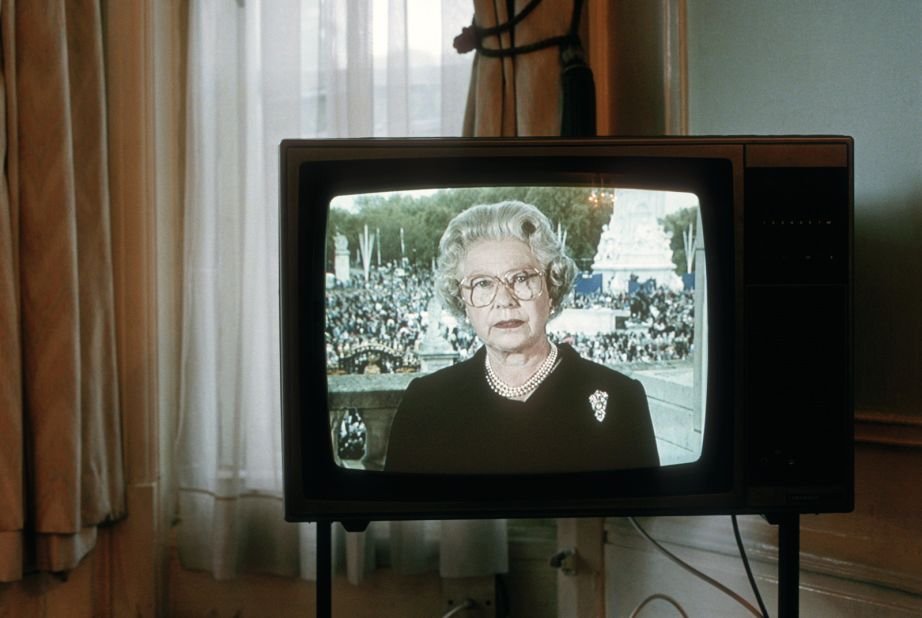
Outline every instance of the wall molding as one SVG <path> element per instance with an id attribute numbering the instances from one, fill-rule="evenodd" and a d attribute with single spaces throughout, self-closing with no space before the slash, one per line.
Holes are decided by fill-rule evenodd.
<path id="1" fill-rule="evenodd" d="M 855 410 L 855 439 L 856 443 L 881 445 L 915 449 L 922 449 L 922 416 L 914 416 L 882 412 L 870 410 Z"/>

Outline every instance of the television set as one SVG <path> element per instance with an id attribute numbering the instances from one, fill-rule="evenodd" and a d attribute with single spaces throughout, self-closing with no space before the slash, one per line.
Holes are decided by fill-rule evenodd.
<path id="1" fill-rule="evenodd" d="M 377 520 L 518 517 L 844 512 L 853 509 L 852 288 L 853 140 L 837 136 L 749 137 L 356 139 L 286 140 L 280 145 L 280 270 L 285 518 L 292 521 L 342 521 L 348 525 Z M 532 205 L 547 217 L 557 245 L 576 267 L 574 282 L 545 330 L 558 347 L 642 385 L 656 446 L 656 461 L 600 456 L 611 448 L 566 428 L 530 446 L 538 416 L 501 429 L 481 426 L 483 415 L 425 391 L 422 417 L 399 412 L 410 384 L 461 363 L 480 369 L 478 335 L 433 290 L 440 259 L 440 238 L 450 220 L 473 205 L 504 203 Z M 399 422 L 426 423 L 413 439 L 430 448 L 396 466 L 389 432 Z M 609 425 L 621 412 L 591 397 L 579 412 L 586 427 Z M 513 294 L 514 280 L 490 273 L 496 295 Z M 571 416 L 578 412 L 549 405 L 541 414 Z"/>

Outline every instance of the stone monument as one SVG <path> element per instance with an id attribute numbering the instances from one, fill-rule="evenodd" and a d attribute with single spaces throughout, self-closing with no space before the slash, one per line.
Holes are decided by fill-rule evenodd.
<path id="1" fill-rule="evenodd" d="M 627 292 L 631 275 L 636 275 L 641 284 L 650 279 L 656 280 L 657 286 L 677 290 L 682 290 L 682 281 L 675 273 L 669 239 L 658 219 L 666 215 L 665 193 L 660 192 L 624 189 L 617 189 L 614 193 L 612 214 L 609 223 L 604 226 L 592 267 L 593 272 L 603 274 L 602 289 L 607 292 L 616 293 Z"/>
<path id="2" fill-rule="evenodd" d="M 347 283 L 350 279 L 350 256 L 348 244 L 348 239 L 344 235 L 337 233 L 334 238 L 335 251 L 334 272 L 336 280 Z"/>
<path id="3" fill-rule="evenodd" d="M 460 355 L 454 350 L 449 342 L 442 336 L 441 321 L 442 307 L 438 297 L 434 295 L 428 305 L 427 328 L 422 342 L 419 347 L 418 356 L 420 360 L 420 372 L 429 373 L 454 364 Z"/>

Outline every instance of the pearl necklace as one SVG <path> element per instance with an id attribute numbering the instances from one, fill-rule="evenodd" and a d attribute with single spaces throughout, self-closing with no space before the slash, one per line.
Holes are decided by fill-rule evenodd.
<path id="1" fill-rule="evenodd" d="M 497 377 L 492 367 L 487 353 L 485 363 L 487 381 L 494 392 L 507 399 L 518 399 L 532 393 L 544 380 L 554 367 L 558 354 L 557 346 L 552 342 L 550 342 L 551 349 L 548 355 L 533 375 L 524 383 L 517 387 L 511 387 Z"/>

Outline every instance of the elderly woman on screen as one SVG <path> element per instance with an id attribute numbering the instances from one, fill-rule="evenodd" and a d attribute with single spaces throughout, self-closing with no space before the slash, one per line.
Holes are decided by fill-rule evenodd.
<path id="1" fill-rule="evenodd" d="M 518 201 L 470 207 L 452 220 L 441 238 L 435 290 L 449 310 L 467 321 L 484 344 L 472 358 L 412 381 L 400 404 L 390 434 L 385 470 L 402 472 L 481 473 L 549 473 L 658 466 L 659 461 L 645 393 L 639 382 L 608 368 L 582 358 L 568 345 L 551 342 L 546 331 L 548 321 L 560 313 L 578 272 L 572 259 L 565 255 L 547 219 L 536 207 Z"/>

